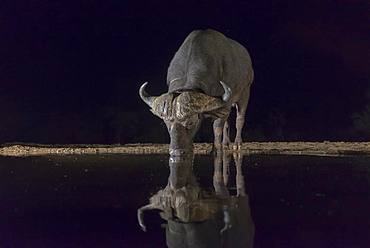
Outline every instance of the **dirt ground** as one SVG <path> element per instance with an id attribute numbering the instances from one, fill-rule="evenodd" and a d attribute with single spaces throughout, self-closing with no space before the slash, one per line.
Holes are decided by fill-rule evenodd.
<path id="1" fill-rule="evenodd" d="M 168 144 L 147 144 L 106 145 L 51 145 L 29 144 L 8 144 L 0 146 L 0 156 L 30 156 L 53 155 L 91 154 L 164 154 L 168 153 Z M 341 155 L 370 155 L 370 142 L 249 142 L 243 144 L 240 152 L 244 154 L 277 154 L 300 155 L 338 156 Z M 212 150 L 212 144 L 208 143 L 198 143 L 193 145 L 195 154 L 209 154 Z M 233 149 L 228 149 L 229 152 L 233 152 Z"/>

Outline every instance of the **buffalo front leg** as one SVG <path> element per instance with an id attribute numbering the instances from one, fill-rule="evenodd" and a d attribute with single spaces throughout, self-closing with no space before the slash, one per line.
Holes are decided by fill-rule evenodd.
<path id="1" fill-rule="evenodd" d="M 222 144 L 223 148 L 224 148 L 228 149 L 229 147 L 230 142 L 229 133 L 229 124 L 227 120 L 226 120 L 224 124 L 223 131 L 223 135 Z"/>
<path id="2" fill-rule="evenodd" d="M 225 121 L 221 118 L 217 118 L 213 123 L 214 139 L 214 148 L 217 149 L 221 149 L 222 147 L 221 142 L 223 131 Z"/>

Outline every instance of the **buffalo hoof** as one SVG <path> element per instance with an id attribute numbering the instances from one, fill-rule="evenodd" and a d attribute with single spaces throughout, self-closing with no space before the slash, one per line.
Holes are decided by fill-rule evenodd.
<path id="1" fill-rule="evenodd" d="M 213 146 L 213 150 L 217 150 L 215 151 L 220 150 L 224 147 L 223 146 L 221 143 L 214 143 Z"/>
<path id="2" fill-rule="evenodd" d="M 222 154 L 223 150 L 223 148 L 221 144 L 213 144 L 212 152 L 211 153 L 215 155 Z"/>
<path id="3" fill-rule="evenodd" d="M 214 152 L 218 151 L 227 150 L 231 149 L 231 147 L 229 143 L 225 144 L 213 144 L 213 151 L 216 151 Z"/>
<path id="4" fill-rule="evenodd" d="M 234 143 L 233 146 L 233 150 L 241 150 L 242 148 L 242 143 Z"/>
<path id="5" fill-rule="evenodd" d="M 223 149 L 227 150 L 231 148 L 229 143 L 223 143 L 222 146 Z"/>

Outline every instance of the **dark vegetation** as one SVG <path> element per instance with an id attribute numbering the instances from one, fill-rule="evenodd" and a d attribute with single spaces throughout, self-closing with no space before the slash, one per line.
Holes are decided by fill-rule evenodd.
<path id="1" fill-rule="evenodd" d="M 128 111 L 124 107 L 108 105 L 94 109 L 47 113 L 20 112 L 5 114 L 0 125 L 1 129 L 0 138 L 1 143 L 18 141 L 42 143 L 85 143 L 120 144 L 142 142 L 157 143 L 168 143 L 169 139 L 166 127 L 161 120 L 150 113 L 146 106 L 139 106 Z M 331 127 L 327 125 L 326 115 L 319 116 L 316 120 L 308 118 L 294 119 L 289 112 L 275 107 L 260 113 L 251 107 L 248 112 L 246 131 L 244 135 L 244 140 L 251 141 L 322 141 L 326 140 L 337 141 L 368 141 L 370 137 L 370 104 L 366 104 L 357 111 L 349 114 L 343 121 L 347 124 L 339 123 Z M 195 141 L 209 142 L 213 140 L 212 123 L 208 120 L 203 123 Z M 235 135 L 235 130 L 232 126 L 230 134 Z M 251 106 L 256 103 L 251 102 Z"/>

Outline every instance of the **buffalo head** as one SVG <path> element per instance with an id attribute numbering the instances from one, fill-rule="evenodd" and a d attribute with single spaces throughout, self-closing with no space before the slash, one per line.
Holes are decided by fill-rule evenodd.
<path id="1" fill-rule="evenodd" d="M 231 91 L 229 87 L 222 82 L 220 82 L 224 90 L 222 97 L 213 97 L 197 91 L 193 91 L 189 90 L 180 92 L 162 94 L 161 96 L 150 96 L 145 90 L 147 83 L 144 83 L 140 88 L 139 92 L 140 96 L 145 103 L 150 106 L 153 114 L 163 119 L 168 129 L 171 141 L 170 144 L 170 155 L 180 155 L 188 152 L 192 150 L 193 140 L 195 134 L 199 128 L 202 118 L 207 115 L 219 117 L 225 115 L 228 111 L 226 107 L 231 97 Z"/>

